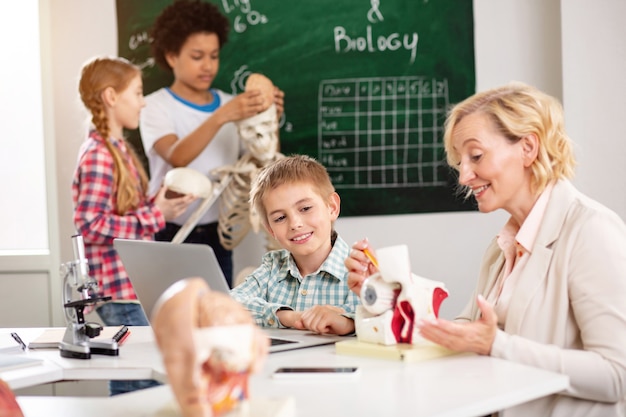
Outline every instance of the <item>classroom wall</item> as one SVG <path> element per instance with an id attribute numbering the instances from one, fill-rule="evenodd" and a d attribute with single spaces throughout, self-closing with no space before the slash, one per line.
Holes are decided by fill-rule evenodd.
<path id="1" fill-rule="evenodd" d="M 576 142 L 580 164 L 575 182 L 585 192 L 605 203 L 626 219 L 622 129 L 612 121 L 621 119 L 626 111 L 626 83 L 622 76 L 626 71 L 623 42 L 626 35 L 619 18 L 626 15 L 626 3 L 621 0 L 595 0 L 592 5 L 586 0 L 474 0 L 477 90 L 483 90 L 514 79 L 530 83 L 564 100 L 569 133 Z M 57 201 L 49 202 L 58 208 L 61 261 L 73 259 L 70 237 L 73 233 L 70 185 L 78 148 L 84 136 L 86 114 L 81 107 L 76 90 L 78 71 L 84 61 L 95 55 L 116 54 L 117 36 L 114 0 L 54 0 L 54 7 L 49 7 L 52 86 L 52 106 L 57 173 Z M 400 244 L 409 244 L 414 273 L 445 282 L 452 295 L 442 305 L 441 315 L 450 319 L 463 307 L 473 288 L 480 259 L 485 248 L 507 218 L 506 213 L 483 213 L 452 213 L 346 218 L 338 218 L 336 228 L 348 243 L 367 236 L 376 247 Z M 259 237 L 250 234 L 235 251 L 235 272 L 259 262 L 264 246 Z M 50 5 L 53 0 L 39 0 Z"/>
<path id="2" fill-rule="evenodd" d="M 626 136 L 623 125 L 626 112 L 626 27 L 623 23 L 626 16 L 626 0 L 603 0 L 592 4 L 585 0 L 564 0 L 562 8 L 563 34 L 564 39 L 562 51 L 563 71 L 563 100 L 566 111 L 566 121 L 568 132 L 577 145 L 578 168 L 575 182 L 582 190 L 618 212 L 626 220 L 626 165 L 623 160 L 626 155 Z"/>

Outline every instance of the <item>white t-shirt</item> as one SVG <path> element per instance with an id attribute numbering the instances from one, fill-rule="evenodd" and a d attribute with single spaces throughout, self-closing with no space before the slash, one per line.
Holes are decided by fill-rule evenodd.
<path id="1" fill-rule="evenodd" d="M 214 99 L 210 105 L 200 106 L 189 102 L 177 96 L 167 88 L 162 88 L 145 97 L 146 105 L 142 110 L 140 120 L 140 132 L 144 149 L 150 165 L 150 177 L 149 191 L 150 195 L 154 195 L 162 185 L 165 174 L 173 167 L 159 156 L 153 146 L 157 140 L 169 134 L 175 134 L 179 139 L 185 137 L 193 131 L 219 108 L 234 97 L 217 89 L 211 89 Z M 234 123 L 226 123 L 218 132 L 206 148 L 193 160 L 187 166 L 209 176 L 214 183 L 218 179 L 210 174 L 215 168 L 236 164 L 243 148 Z M 204 224 L 218 221 L 219 212 L 219 200 L 217 200 L 197 224 Z M 195 210 L 201 201 L 193 202 L 185 213 L 171 222 L 182 225 Z"/>

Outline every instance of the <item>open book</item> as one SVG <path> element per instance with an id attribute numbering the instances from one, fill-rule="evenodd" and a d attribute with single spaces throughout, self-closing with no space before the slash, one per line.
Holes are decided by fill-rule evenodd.
<path id="1" fill-rule="evenodd" d="M 66 328 L 51 328 L 44 330 L 44 332 L 28 344 L 28 349 L 51 349 L 58 348 L 59 343 L 62 341 Z M 101 331 L 100 335 L 91 339 L 92 340 L 114 339 L 120 346 L 130 334 L 130 329 L 126 326 L 105 326 Z"/>

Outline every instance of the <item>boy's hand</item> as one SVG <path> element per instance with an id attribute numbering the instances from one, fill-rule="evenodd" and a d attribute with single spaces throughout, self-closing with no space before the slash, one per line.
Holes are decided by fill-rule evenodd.
<path id="1" fill-rule="evenodd" d="M 292 310 L 280 310 L 276 312 L 276 315 L 283 326 L 290 328 L 294 328 L 300 330 L 305 330 L 306 328 L 303 323 L 301 317 L 303 313 Z"/>
<path id="2" fill-rule="evenodd" d="M 263 110 L 263 97 L 261 91 L 257 89 L 240 93 L 227 103 L 219 108 L 215 113 L 220 112 L 220 115 L 224 123 L 237 121 L 251 117 L 257 114 Z"/>
<path id="3" fill-rule="evenodd" d="M 279 122 L 284 111 L 284 92 L 277 87 L 274 87 L 274 104 L 276 105 L 277 113 L 277 119 Z"/>
<path id="4" fill-rule="evenodd" d="M 341 308 L 335 306 L 325 305 L 316 305 L 302 313 L 302 322 L 305 328 L 314 332 L 322 334 L 332 334 L 343 335 L 348 334 L 354 331 L 354 321 L 344 316 L 345 311 Z"/>

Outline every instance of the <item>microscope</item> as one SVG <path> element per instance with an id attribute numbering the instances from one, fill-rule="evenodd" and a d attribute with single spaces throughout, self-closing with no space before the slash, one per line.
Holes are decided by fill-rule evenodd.
<path id="1" fill-rule="evenodd" d="M 82 236 L 78 234 L 72 237 L 73 248 L 75 260 L 61 265 L 60 271 L 63 278 L 63 303 L 67 325 L 63 338 L 59 345 L 60 355 L 65 358 L 90 359 L 92 353 L 113 356 L 118 356 L 119 352 L 118 344 L 114 339 L 92 340 L 100 334 L 102 327 L 99 323 L 91 322 L 85 322 L 84 313 L 85 307 L 101 301 L 109 301 L 111 297 L 99 297 L 97 281 L 89 276 L 88 262 L 85 256 L 85 250 Z"/>

